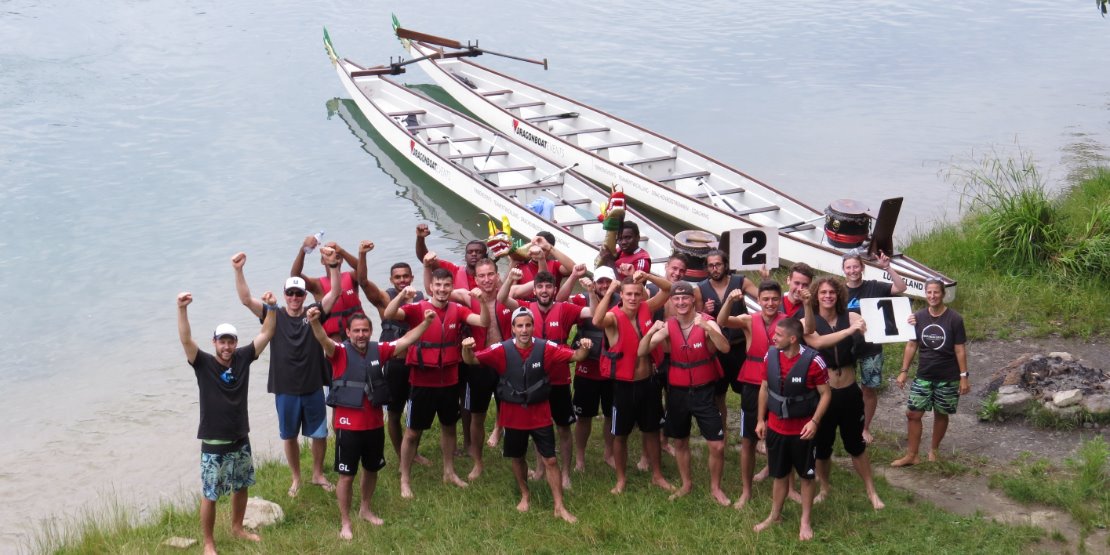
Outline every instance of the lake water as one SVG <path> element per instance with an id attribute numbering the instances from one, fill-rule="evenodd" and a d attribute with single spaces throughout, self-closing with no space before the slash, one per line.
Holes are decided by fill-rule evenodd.
<path id="1" fill-rule="evenodd" d="M 363 237 L 376 241 L 371 277 L 384 278 L 389 263 L 412 259 L 412 229 L 422 220 L 433 223 L 432 248 L 458 259 L 464 240 L 484 234 L 480 219 L 463 202 L 418 176 L 406 161 L 386 155 L 338 97 L 342 90 L 321 46 L 321 27 L 327 25 L 339 54 L 369 66 L 404 53 L 391 35 L 387 8 L 372 2 L 44 2 L 0 1 L 0 300 L 7 313 L 0 323 L 0 422 L 5 422 L 5 448 L 0 454 L 0 551 L 15 551 L 44 521 L 62 522 L 113 497 L 142 511 L 164 499 L 183 499 L 197 491 L 196 385 L 176 338 L 174 296 L 184 289 L 195 293 L 190 313 L 199 344 L 218 322 L 231 321 L 248 337 L 259 328 L 236 299 L 229 257 L 240 249 L 250 254 L 245 273 L 255 293 L 279 289 L 303 236 L 320 230 L 352 250 Z M 671 136 L 819 207 L 836 198 L 906 197 L 900 234 L 954 214 L 959 200 L 939 174 L 956 163 L 996 149 L 1011 154 L 1017 144 L 1031 152 L 1055 187 L 1083 165 L 1104 159 L 1110 142 L 1110 73 L 1104 70 L 1110 27 L 1089 2 L 975 0 L 947 6 L 871 0 L 808 4 L 744 2 L 495 2 L 474 10 L 459 2 L 425 2 L 417 9 L 394 6 L 405 27 L 461 39 L 475 39 L 494 50 L 550 59 L 550 70 L 483 57 L 479 60 Z M 255 452 L 274 457 L 279 451 L 271 397 L 265 393 L 266 356 L 254 365 L 252 419 Z M 430 82 L 415 68 L 402 81 Z"/>

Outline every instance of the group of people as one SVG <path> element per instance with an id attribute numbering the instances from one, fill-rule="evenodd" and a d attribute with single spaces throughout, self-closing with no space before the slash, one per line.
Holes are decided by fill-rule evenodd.
<path id="1" fill-rule="evenodd" d="M 643 441 L 640 467 L 650 471 L 650 482 L 677 498 L 692 492 L 690 437 L 694 420 L 708 447 L 709 495 L 716 504 L 741 508 L 751 499 L 754 480 L 774 478 L 771 514 L 754 529 L 760 531 L 778 521 L 788 496 L 802 503 L 799 539 L 811 539 L 810 510 L 829 495 L 830 458 L 837 430 L 875 510 L 884 508 L 872 481 L 867 449 L 882 369 L 882 347 L 863 342 L 866 324 L 858 312 L 859 298 L 899 295 L 907 286 L 882 252 L 876 262 L 891 278 L 890 283 L 862 280 L 863 258 L 852 252 L 842 260 L 845 278 L 818 276 L 803 262 L 789 269 L 786 291 L 763 270 L 760 283 L 730 272 L 727 254 L 716 249 L 706 256 L 707 278 L 695 284 L 685 280 L 687 261 L 680 253 L 669 257 L 662 275 L 652 274 L 635 225 L 626 221 L 619 230 L 618 249 L 590 271 L 559 251 L 551 234 L 541 233 L 515 252 L 504 276 L 480 239 L 467 243 L 461 266 L 441 259 L 426 247 L 427 225 L 416 229 L 416 257 L 421 261 L 424 289 L 415 289 L 413 267 L 401 260 L 391 265 L 384 290 L 370 279 L 367 258 L 375 244 L 362 240 L 356 255 L 310 235 L 299 247 L 284 287 L 284 306 L 269 292 L 254 298 L 244 277 L 245 253 L 231 257 L 239 299 L 263 325 L 252 343 L 239 347 L 237 329 L 222 323 L 213 331 L 213 355 L 201 351 L 191 336 L 187 310 L 192 294 L 178 295 L 180 340 L 200 386 L 201 516 L 206 552 L 214 552 L 215 501 L 222 495 L 232 495 L 232 532 L 236 537 L 259 540 L 241 526 L 248 488 L 254 481 L 245 403 L 250 364 L 271 343 L 267 390 L 273 394 L 294 497 L 301 488 L 300 436 L 311 438 L 311 484 L 337 492 L 341 538 L 350 539 L 354 479 L 361 467 L 359 517 L 377 526 L 383 521 L 370 509 L 379 470 L 383 469 L 386 434 L 399 461 L 401 497 L 413 498 L 412 465 L 431 463 L 417 452 L 422 434 L 438 420 L 443 482 L 463 488 L 484 473 L 483 447 L 501 445 L 521 493 L 517 510 L 530 510 L 530 479 L 545 478 L 553 494 L 555 516 L 570 523 L 577 521 L 563 500 L 574 470 L 583 471 L 595 416 L 604 419 L 604 461 L 616 471 L 612 494 L 621 494 L 627 486 L 628 439 L 637 428 Z M 968 386 L 962 318 L 943 304 L 944 282 L 927 281 L 928 306 L 912 316 L 918 339 L 907 344 L 898 384 L 904 386 L 914 355 L 920 351 L 919 371 L 911 386 L 908 410 L 909 450 L 894 466 L 917 463 L 924 411 L 936 412 L 929 459 L 935 459 L 950 415 Z M 726 396 L 729 388 L 740 395 L 740 494 L 733 504 L 722 487 L 728 426 Z M 328 433 L 327 406 L 331 406 L 338 488 L 329 482 L 323 468 Z M 474 463 L 465 481 L 455 470 L 458 421 L 462 421 L 463 449 Z M 681 481 L 677 489 L 664 476 L 660 460 L 664 449 L 674 455 Z M 324 277 L 305 276 L 305 256 L 319 247 Z M 359 291 L 383 322 L 377 342 Z M 768 466 L 756 474 L 757 445 L 764 442 Z M 495 398 L 497 419 L 487 443 L 486 417 Z M 744 295 L 754 298 L 761 310 L 748 315 Z M 532 472 L 528 468 L 529 439 L 538 456 Z M 794 491 L 792 473 L 800 481 L 800 493 Z"/>

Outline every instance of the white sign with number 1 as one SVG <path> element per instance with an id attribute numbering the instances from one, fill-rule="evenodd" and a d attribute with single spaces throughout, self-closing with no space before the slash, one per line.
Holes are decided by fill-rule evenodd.
<path id="1" fill-rule="evenodd" d="M 909 297 L 890 297 L 888 298 L 867 298 L 859 300 L 861 313 L 865 321 L 867 328 L 865 335 L 866 341 L 877 344 L 912 341 L 916 338 L 914 326 L 906 322 L 912 311 Z"/>
<path id="2" fill-rule="evenodd" d="M 730 231 L 729 254 L 731 269 L 743 271 L 758 270 L 764 266 L 769 270 L 779 267 L 778 241 L 779 237 L 777 228 L 773 227 L 737 229 Z"/>

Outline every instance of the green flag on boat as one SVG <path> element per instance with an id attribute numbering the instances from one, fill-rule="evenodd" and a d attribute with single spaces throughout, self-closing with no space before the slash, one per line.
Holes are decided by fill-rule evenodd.
<path id="1" fill-rule="evenodd" d="M 331 39 L 325 26 L 323 29 L 323 39 L 325 48 L 328 55 L 331 60 L 335 63 L 338 59 L 333 47 Z"/>

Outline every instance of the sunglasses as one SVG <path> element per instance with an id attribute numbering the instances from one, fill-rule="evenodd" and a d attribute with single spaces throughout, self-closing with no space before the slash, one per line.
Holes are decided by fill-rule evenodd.
<path id="1" fill-rule="evenodd" d="M 286 296 L 297 297 L 303 297 L 307 294 L 305 291 L 298 289 L 288 289 L 284 292 Z"/>

